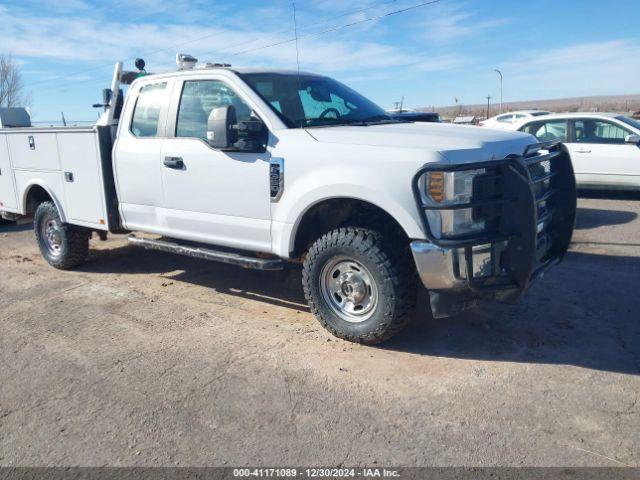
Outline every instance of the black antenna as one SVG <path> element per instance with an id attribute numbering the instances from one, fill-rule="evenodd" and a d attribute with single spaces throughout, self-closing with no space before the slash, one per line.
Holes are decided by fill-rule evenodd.
<path id="1" fill-rule="evenodd" d="M 295 0 L 292 0 L 294 27 L 295 44 L 296 52 L 297 77 L 298 88 L 299 92 L 301 90 L 300 71 L 299 51 L 298 40 L 298 31 L 297 24 L 296 9 Z M 301 127 L 303 126 L 301 120 Z"/>
<path id="2" fill-rule="evenodd" d="M 296 53 L 296 59 L 297 67 L 298 79 L 299 81 L 300 69 L 299 55 L 298 38 L 298 31 L 297 24 L 296 9 L 295 0 L 293 0 L 292 3 L 293 10 L 294 30 L 295 41 Z"/>

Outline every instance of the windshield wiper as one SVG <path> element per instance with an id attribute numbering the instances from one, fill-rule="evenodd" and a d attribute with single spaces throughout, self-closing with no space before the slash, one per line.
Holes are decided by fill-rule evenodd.
<path id="1" fill-rule="evenodd" d="M 393 123 L 410 123 L 404 120 L 394 119 L 386 115 L 373 115 L 375 116 L 366 117 L 362 119 L 335 119 L 335 121 L 324 123 L 309 123 L 303 128 L 319 128 L 339 126 L 369 126 L 374 124 Z"/>
<path id="2" fill-rule="evenodd" d="M 363 119 L 356 120 L 348 123 L 350 125 L 363 126 L 367 126 L 375 124 L 396 123 L 407 123 L 406 121 L 392 118 L 386 115 L 373 115 L 375 116 L 366 117 Z"/>

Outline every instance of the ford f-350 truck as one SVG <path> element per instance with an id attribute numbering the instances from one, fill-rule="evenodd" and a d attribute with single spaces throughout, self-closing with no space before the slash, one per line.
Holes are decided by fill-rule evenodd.
<path id="1" fill-rule="evenodd" d="M 0 130 L 0 211 L 5 218 L 33 217 L 36 238 L 43 256 L 54 268 L 75 268 L 86 259 L 92 232 L 128 233 L 132 245 L 265 270 L 280 270 L 289 262 L 302 263 L 302 283 L 310 308 L 323 326 L 342 339 L 369 344 L 381 342 L 396 334 L 409 320 L 420 284 L 427 288 L 434 317 L 446 317 L 488 300 L 516 301 L 547 269 L 563 259 L 572 235 L 576 209 L 575 180 L 567 152 L 561 144 L 536 144 L 535 138 L 526 134 L 434 123 L 414 123 L 390 118 L 382 109 L 353 90 L 328 77 L 306 73 L 235 68 L 220 64 L 194 67 L 195 59 L 181 56 L 177 72 L 141 76 L 131 82 L 125 99 L 120 81 L 134 78 L 117 63 L 111 88 L 104 92 L 104 113 L 95 126 L 79 128 L 31 128 L 16 126 Z"/>

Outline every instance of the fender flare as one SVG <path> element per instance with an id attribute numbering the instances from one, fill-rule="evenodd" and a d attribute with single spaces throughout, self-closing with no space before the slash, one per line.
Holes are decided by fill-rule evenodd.
<path id="1" fill-rule="evenodd" d="M 24 215 L 27 215 L 27 201 L 29 194 L 35 186 L 42 188 L 49 196 L 52 200 L 58 211 L 60 218 L 63 223 L 67 223 L 67 219 L 61 202 L 57 195 L 53 192 L 51 188 L 46 185 L 46 183 L 37 179 L 31 181 L 24 187 L 20 205 L 21 209 Z"/>
<path id="2" fill-rule="evenodd" d="M 403 209 L 400 204 L 395 204 L 391 206 L 395 207 L 390 209 L 382 206 L 368 195 L 354 195 L 350 196 L 338 195 L 318 195 L 313 201 L 306 204 L 305 208 L 297 212 L 294 222 L 289 222 L 282 224 L 288 226 L 288 232 L 283 232 L 285 237 L 280 240 L 285 244 L 280 246 L 281 254 L 286 251 L 287 254 L 293 250 L 298 232 L 303 219 L 309 211 L 322 202 L 336 199 L 353 200 L 360 201 L 374 206 L 395 219 L 398 224 L 409 238 L 423 238 L 422 227 L 415 217 L 413 217 L 409 211 Z"/>

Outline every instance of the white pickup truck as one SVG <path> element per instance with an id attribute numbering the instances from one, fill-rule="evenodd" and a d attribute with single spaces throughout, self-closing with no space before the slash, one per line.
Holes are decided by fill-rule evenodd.
<path id="1" fill-rule="evenodd" d="M 175 72 L 140 76 L 131 83 L 124 100 L 119 81 L 133 76 L 117 65 L 111 89 L 105 91 L 104 114 L 95 126 L 83 128 L 22 128 L 18 125 L 0 130 L 0 212 L 7 218 L 33 217 L 36 237 L 43 257 L 54 267 L 66 269 L 80 265 L 87 257 L 91 233 L 129 233 L 132 245 L 266 270 L 283 269 L 288 262 L 303 263 L 302 280 L 309 306 L 324 327 L 343 339 L 370 344 L 387 340 L 406 324 L 421 283 L 428 289 L 433 316 L 447 317 L 486 300 L 514 301 L 566 253 L 572 235 L 576 209 L 575 180 L 568 156 L 562 144 L 536 144 L 536 138 L 527 134 L 434 123 L 416 123 L 391 119 L 383 110 L 353 90 L 328 77 L 298 72 L 241 69 L 223 65 L 194 66 L 194 59 L 186 58 Z"/>

